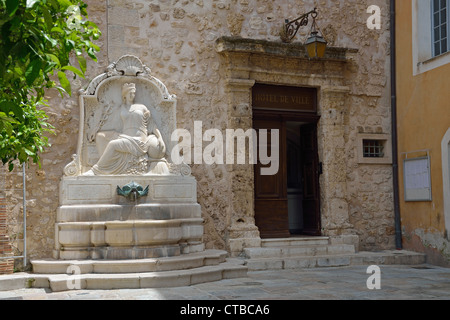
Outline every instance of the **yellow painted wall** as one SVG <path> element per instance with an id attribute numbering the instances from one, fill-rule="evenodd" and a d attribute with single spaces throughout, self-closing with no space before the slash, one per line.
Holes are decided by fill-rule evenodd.
<path id="1" fill-rule="evenodd" d="M 418 243 L 410 235 L 417 230 L 422 230 L 426 233 L 439 233 L 443 236 L 445 231 L 441 144 L 444 135 L 450 126 L 450 63 L 413 77 L 412 32 L 412 1 L 396 1 L 396 25 L 397 95 L 398 138 L 399 158 L 400 207 L 402 220 L 402 226 L 406 232 L 404 236 L 404 243 L 406 247 L 417 247 Z M 403 165 L 404 153 L 428 148 L 431 160 L 431 179 L 433 200 L 429 202 L 404 202 Z"/>

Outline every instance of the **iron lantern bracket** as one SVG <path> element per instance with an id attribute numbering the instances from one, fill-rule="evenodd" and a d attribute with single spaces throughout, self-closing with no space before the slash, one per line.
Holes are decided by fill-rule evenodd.
<path id="1" fill-rule="evenodd" d="M 302 15 L 294 20 L 290 21 L 287 18 L 285 21 L 284 28 L 283 32 L 285 33 L 281 36 L 282 41 L 287 43 L 291 42 L 296 35 L 301 26 L 307 26 L 309 22 L 309 17 L 311 16 L 314 21 L 318 15 L 317 8 L 314 8 L 314 9 Z"/>

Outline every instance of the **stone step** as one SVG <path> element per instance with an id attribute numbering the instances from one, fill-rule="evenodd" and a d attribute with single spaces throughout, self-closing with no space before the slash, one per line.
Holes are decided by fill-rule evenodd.
<path id="1" fill-rule="evenodd" d="M 353 245 L 340 244 L 336 245 L 326 245 L 320 245 L 298 246 L 291 245 L 275 247 L 249 248 L 245 248 L 244 251 L 246 257 L 251 259 L 256 258 L 281 258 L 285 257 L 306 256 L 328 255 L 335 254 L 348 254 L 355 253 L 355 249 Z"/>
<path id="2" fill-rule="evenodd" d="M 300 246 L 321 245 L 325 245 L 329 244 L 329 237 L 319 236 L 303 236 L 299 237 L 282 238 L 266 239 L 261 239 L 261 247 L 270 247 L 291 246 Z"/>
<path id="3" fill-rule="evenodd" d="M 151 272 L 100 274 L 91 273 L 78 275 L 56 274 L 27 274 L 23 273 L 12 278 L 4 279 L 4 285 L 0 277 L 0 287 L 4 287 L 10 290 L 14 288 L 48 288 L 55 292 L 71 290 L 90 289 L 127 289 L 150 288 L 162 288 L 186 286 L 207 282 L 217 281 L 227 279 L 246 277 L 248 268 L 242 264 L 244 263 L 235 259 L 231 259 L 227 261 L 213 266 L 206 266 L 183 270 L 178 270 Z"/>
<path id="4" fill-rule="evenodd" d="M 190 269 L 208 266 L 218 265 L 226 261 L 227 252 L 220 250 L 206 250 L 202 252 L 188 254 L 172 257 L 140 259 L 120 260 L 55 260 L 51 259 L 41 260 L 32 260 L 31 263 L 33 267 L 33 273 L 38 274 L 64 274 L 76 272 L 79 274 L 94 274 L 133 273 L 152 272 L 178 270 Z"/>
<path id="5" fill-rule="evenodd" d="M 245 264 L 250 271 L 265 270 L 288 269 L 304 268 L 327 267 L 337 267 L 353 265 L 413 265 L 425 263 L 426 257 L 424 254 L 402 250 L 389 250 L 380 252 L 361 252 L 349 254 L 334 254 L 310 256 L 304 256 L 261 258 L 254 258 L 245 260 Z"/>

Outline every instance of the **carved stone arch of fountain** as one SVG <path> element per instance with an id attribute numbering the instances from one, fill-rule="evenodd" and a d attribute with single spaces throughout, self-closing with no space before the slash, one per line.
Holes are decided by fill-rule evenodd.
<path id="1" fill-rule="evenodd" d="M 151 70 L 141 62 L 139 58 L 131 55 L 125 55 L 115 62 L 108 66 L 107 70 L 93 79 L 86 89 L 79 91 L 80 119 L 77 152 L 73 160 L 65 169 L 65 176 L 78 176 L 90 169 L 97 161 L 99 157 L 96 147 L 95 135 L 98 131 L 119 130 L 120 126 L 119 112 L 122 102 L 122 86 L 126 83 L 133 83 L 136 87 L 136 93 L 135 102 L 146 106 L 151 113 L 151 121 L 160 130 L 168 151 L 172 149 L 171 135 L 176 129 L 176 111 L 177 97 L 169 92 L 163 82 L 151 75 Z M 166 159 L 171 163 L 170 152 L 166 153 Z"/>

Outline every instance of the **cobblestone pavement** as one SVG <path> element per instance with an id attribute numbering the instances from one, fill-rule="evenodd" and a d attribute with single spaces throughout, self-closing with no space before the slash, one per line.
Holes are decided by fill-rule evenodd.
<path id="1" fill-rule="evenodd" d="M 372 284 L 377 283 L 370 279 L 374 274 L 368 273 L 367 266 L 357 266 L 329 268 L 259 271 L 248 272 L 248 277 L 200 284 L 187 287 L 148 289 L 86 290 L 79 290 L 60 292 L 51 292 L 47 289 L 23 289 L 8 291 L 0 291 L 0 300 L 171 300 L 294 300 L 436 300 L 450 300 L 450 268 L 445 268 L 429 265 L 399 266 L 386 265 L 380 267 L 380 289 L 368 289 L 367 283 Z"/>

